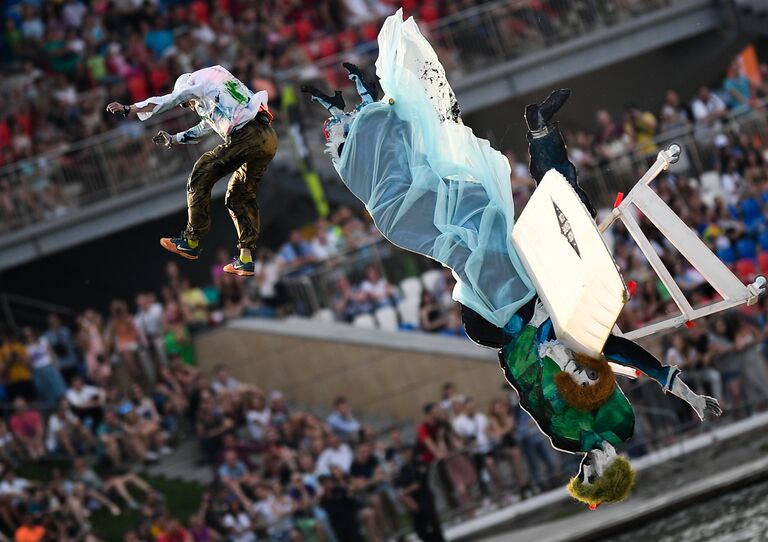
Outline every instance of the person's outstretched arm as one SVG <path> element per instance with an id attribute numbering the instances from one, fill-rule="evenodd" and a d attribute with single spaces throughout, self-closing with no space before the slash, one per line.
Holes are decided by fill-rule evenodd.
<path id="1" fill-rule="evenodd" d="M 654 380 L 667 392 L 671 393 L 687 402 L 702 420 L 712 415 L 719 417 L 722 413 L 722 409 L 716 399 L 708 396 L 695 394 L 680 378 L 680 369 L 673 366 L 664 365 L 645 349 L 636 343 L 626 338 L 610 335 L 604 346 L 603 353 L 606 359 L 621 365 L 635 368 Z"/>

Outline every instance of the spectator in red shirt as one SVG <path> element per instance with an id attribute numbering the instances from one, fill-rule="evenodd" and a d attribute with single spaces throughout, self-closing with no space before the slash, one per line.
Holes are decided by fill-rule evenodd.
<path id="1" fill-rule="evenodd" d="M 417 430 L 417 438 L 418 448 L 422 461 L 428 465 L 445 457 L 446 453 L 442 440 L 439 438 L 440 424 L 436 415 L 437 405 L 433 403 L 428 403 L 423 407 L 424 416 L 422 421 Z"/>
<path id="2" fill-rule="evenodd" d="M 22 444 L 26 452 L 32 460 L 36 460 L 43 456 L 45 452 L 44 445 L 44 431 L 42 419 L 38 412 L 29 408 L 25 399 L 19 397 L 14 400 L 14 413 L 10 419 L 10 428 L 14 435 Z"/>

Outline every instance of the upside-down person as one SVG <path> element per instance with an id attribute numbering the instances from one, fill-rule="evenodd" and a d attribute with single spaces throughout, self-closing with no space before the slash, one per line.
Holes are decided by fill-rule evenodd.
<path id="1" fill-rule="evenodd" d="M 693 393 L 680 378 L 678 368 L 665 366 L 637 344 L 622 337 L 610 336 L 596 359 L 580 355 L 558 339 L 548 312 L 519 258 L 510 236 L 515 221 L 510 184 L 510 168 L 505 158 L 463 124 L 458 104 L 435 54 L 411 18 L 404 22 L 400 11 L 387 19 L 379 36 L 379 56 L 376 67 L 386 99 L 376 102 L 372 84 L 364 82 L 358 69 L 345 65 L 364 102 L 348 114 L 338 93 L 332 97 L 308 86 L 305 90 L 333 116 L 326 124 L 328 151 L 342 180 L 365 204 L 377 227 L 392 243 L 435 259 L 451 269 L 458 282 L 452 296 L 462 305 L 466 332 L 477 343 L 499 349 L 501 365 L 508 382 L 518 391 L 521 403 L 557 449 L 584 455 L 579 476 L 573 478 L 568 489 L 575 498 L 592 506 L 625 498 L 635 478 L 629 463 L 614 450 L 633 435 L 634 415 L 630 404 L 617 385 L 609 361 L 646 374 L 664 389 L 689 403 L 701 418 L 722 413 L 716 400 Z M 531 172 L 537 183 L 553 168 L 563 176 L 592 217 L 596 214 L 585 192 L 578 185 L 575 167 L 569 162 L 565 144 L 553 117 L 571 94 L 565 89 L 554 92 L 544 102 L 526 107 Z M 542 225 L 553 217 L 541 217 Z"/>
<path id="2" fill-rule="evenodd" d="M 208 233 L 211 227 L 210 203 L 212 187 L 222 177 L 231 173 L 225 198 L 225 204 L 237 230 L 239 254 L 232 263 L 225 265 L 224 271 L 238 275 L 254 275 L 254 266 L 251 251 L 255 249 L 260 227 L 257 193 L 258 184 L 277 150 L 277 136 L 271 125 L 272 117 L 267 105 L 268 95 L 264 90 L 254 93 L 222 66 L 213 66 L 179 76 L 171 94 L 155 97 L 130 105 L 113 102 L 106 107 L 110 113 L 128 115 L 135 112 L 142 121 L 178 106 L 193 110 L 201 117 L 200 123 L 190 129 L 173 135 L 161 130 L 152 141 L 166 148 L 182 144 L 196 144 L 206 135 L 216 132 L 225 142 L 205 153 L 195 163 L 187 183 L 188 222 L 185 230 L 177 237 L 162 238 L 160 242 L 165 249 L 188 259 L 198 259 L 201 250 L 199 244 L 201 237 Z"/>

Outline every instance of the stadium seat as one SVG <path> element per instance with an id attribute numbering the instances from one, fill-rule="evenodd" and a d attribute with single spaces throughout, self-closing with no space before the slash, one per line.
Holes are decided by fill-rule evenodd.
<path id="1" fill-rule="evenodd" d="M 144 100 L 149 94 L 149 92 L 146 79 L 143 73 L 142 74 L 134 75 L 128 78 L 127 83 L 131 99 L 134 103 Z"/>
<path id="2" fill-rule="evenodd" d="M 759 244 L 761 249 L 765 251 L 768 250 L 768 231 L 764 231 L 759 234 L 758 239 Z"/>
<path id="3" fill-rule="evenodd" d="M 761 252 L 758 256 L 758 263 L 760 271 L 764 274 L 768 274 L 768 252 Z"/>
<path id="4" fill-rule="evenodd" d="M 419 302 L 423 286 L 420 280 L 415 277 L 409 277 L 402 280 L 399 285 L 404 299 L 413 299 Z"/>
<path id="5" fill-rule="evenodd" d="M 375 318 L 369 314 L 362 314 L 355 317 L 352 323 L 355 327 L 366 329 L 377 329 L 377 324 Z"/>
<path id="6" fill-rule="evenodd" d="M 425 288 L 428 292 L 433 292 L 439 279 L 442 277 L 442 271 L 437 269 L 433 269 L 427 271 L 423 273 L 421 278 Z"/>
<path id="7" fill-rule="evenodd" d="M 337 43 L 333 37 L 324 37 L 317 41 L 318 53 L 318 58 L 326 58 L 335 55 L 338 51 Z"/>
<path id="8" fill-rule="evenodd" d="M 756 260 L 757 254 L 756 246 L 752 240 L 747 238 L 740 238 L 736 243 L 736 253 L 739 259 L 747 259 Z"/>
<path id="9" fill-rule="evenodd" d="M 357 45 L 358 39 L 357 34 L 353 28 L 348 28 L 348 29 L 338 34 L 337 37 L 339 41 L 340 46 L 342 50 L 348 50 L 352 49 Z"/>
<path id="10" fill-rule="evenodd" d="M 370 23 L 366 23 L 360 28 L 360 32 L 363 40 L 367 42 L 376 41 L 378 37 L 378 28 L 376 24 Z"/>
<path id="11" fill-rule="evenodd" d="M 411 326 L 418 329 L 419 323 L 419 302 L 418 298 L 406 298 L 399 303 L 397 307 L 401 323 L 405 326 Z"/>
<path id="12" fill-rule="evenodd" d="M 741 259 L 736 262 L 735 271 L 736 275 L 744 282 L 752 282 L 757 274 L 757 268 L 754 260 L 750 259 Z"/>
<path id="13" fill-rule="evenodd" d="M 398 331 L 398 317 L 397 312 L 392 306 L 384 306 L 376 310 L 375 315 L 376 321 L 377 319 L 379 329 L 390 331 Z"/>
<path id="14" fill-rule="evenodd" d="M 736 253 L 732 247 L 728 246 L 717 249 L 716 254 L 718 258 L 728 265 L 734 264 L 737 258 Z"/>
<path id="15" fill-rule="evenodd" d="M 760 204 L 755 198 L 747 198 L 740 203 L 740 208 L 744 221 L 749 231 L 754 231 L 765 223 Z"/>
<path id="16" fill-rule="evenodd" d="M 312 319 L 317 321 L 330 323 L 334 321 L 335 319 L 334 315 L 332 310 L 328 308 L 324 308 L 319 310 L 312 315 Z"/>
<path id="17" fill-rule="evenodd" d="M 714 171 L 703 172 L 699 180 L 702 193 L 715 196 L 722 194 L 720 183 L 720 176 L 718 172 Z"/>

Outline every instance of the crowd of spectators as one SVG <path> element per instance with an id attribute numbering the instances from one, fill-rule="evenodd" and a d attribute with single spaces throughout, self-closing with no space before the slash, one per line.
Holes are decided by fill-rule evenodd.
<path id="1" fill-rule="evenodd" d="M 569 36 L 606 21 L 664 4 L 667 0 L 618 0 L 598 3 L 578 17 L 582 24 L 575 29 L 571 11 L 565 3 L 519 1 L 486 5 L 482 1 L 434 0 L 423 2 L 388 0 L 324 0 L 320 2 L 270 1 L 257 5 L 243 0 L 148 0 L 142 1 L 12 0 L 3 4 L 0 34 L 0 65 L 4 69 L 0 87 L 0 167 L 0 218 L 9 227 L 61 216 L 79 204 L 81 192 L 108 193 L 103 180 L 83 182 L 83 175 L 66 169 L 76 161 L 98 163 L 92 155 L 80 156 L 71 144 L 117 127 L 120 136 L 109 144 L 140 154 L 120 165 L 120 152 L 114 153 L 111 183 L 129 184 L 130 168 L 149 147 L 136 141 L 144 135 L 142 129 L 105 113 L 103 105 L 112 98 L 128 104 L 169 91 L 178 74 L 221 63 L 252 88 L 268 90 L 272 109 L 278 109 L 283 82 L 324 79 L 333 89 L 348 83 L 336 62 L 328 64 L 338 53 L 364 64 L 372 62 L 378 29 L 384 18 L 399 6 L 418 17 L 450 71 L 458 72 L 462 64 L 478 67 L 481 59 L 499 59 L 551 42 L 557 33 Z M 498 32 L 488 32 L 488 24 L 498 25 Z M 432 27 L 441 19 L 447 20 L 439 29 Z M 104 167 L 93 174 L 104 177 Z M 502 41 L 491 38 L 498 33 Z"/>

